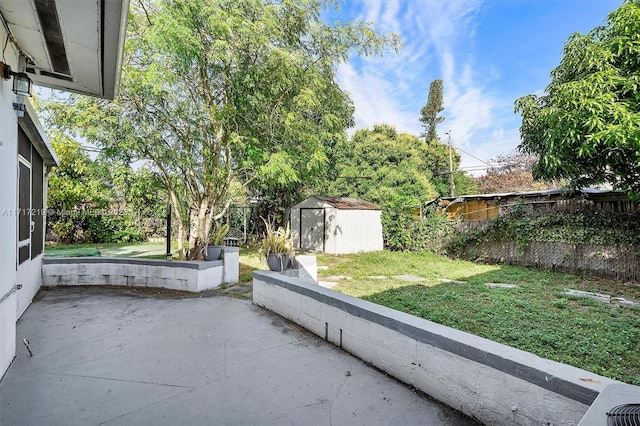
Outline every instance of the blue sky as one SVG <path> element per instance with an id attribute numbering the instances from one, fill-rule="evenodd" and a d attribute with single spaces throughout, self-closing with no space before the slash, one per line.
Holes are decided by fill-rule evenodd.
<path id="1" fill-rule="evenodd" d="M 351 96 L 355 104 L 356 129 L 368 128 L 377 123 L 393 124 L 399 130 L 419 135 L 422 129 L 419 119 L 420 108 L 426 103 L 430 82 L 441 77 L 444 85 L 444 122 L 437 127 L 442 141 L 446 141 L 445 131 L 451 130 L 453 145 L 472 155 L 462 153 L 462 168 L 475 175 L 482 174 L 485 163 L 497 155 L 512 152 L 519 143 L 520 116 L 513 112 L 514 100 L 530 93 L 542 94 L 549 81 L 549 72 L 560 63 L 564 42 L 574 32 L 586 33 L 605 22 L 608 14 L 623 4 L 623 0 L 348 0 L 341 2 L 341 12 L 328 14 L 330 20 L 363 20 L 372 22 L 379 31 L 399 33 L 404 45 L 398 54 L 391 53 L 375 58 L 360 58 L 355 56 L 338 68 L 338 82 Z"/>

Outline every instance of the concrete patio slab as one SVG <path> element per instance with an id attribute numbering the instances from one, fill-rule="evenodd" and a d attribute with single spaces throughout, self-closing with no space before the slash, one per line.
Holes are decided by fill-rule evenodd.
<path id="1" fill-rule="evenodd" d="M 263 424 L 366 425 L 385 424 L 470 425 L 476 423 L 400 383 L 291 323 L 244 300 L 221 296 L 173 298 L 160 298 L 150 292 L 124 294 L 121 289 L 73 287 L 44 290 L 18 323 L 17 335 L 19 347 L 17 357 L 0 384 L 0 425 L 42 424 L 53 425 L 158 425 Z M 34 356 L 30 357 L 21 339 L 28 339 Z"/>

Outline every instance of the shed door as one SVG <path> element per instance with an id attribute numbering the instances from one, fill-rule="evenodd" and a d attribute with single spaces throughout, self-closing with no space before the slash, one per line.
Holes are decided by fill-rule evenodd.
<path id="1" fill-rule="evenodd" d="M 325 210 L 321 208 L 300 208 L 300 246 L 302 250 L 313 251 L 324 251 L 325 229 Z"/>

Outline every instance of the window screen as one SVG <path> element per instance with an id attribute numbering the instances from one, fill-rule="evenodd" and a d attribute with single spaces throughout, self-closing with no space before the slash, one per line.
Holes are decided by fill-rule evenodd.
<path id="1" fill-rule="evenodd" d="M 31 143 L 27 136 L 22 129 L 18 129 L 18 153 L 25 159 L 29 162 L 31 162 Z"/>
<path id="2" fill-rule="evenodd" d="M 28 260 L 29 260 L 30 255 L 29 254 L 29 250 L 30 248 L 28 243 L 27 245 L 23 246 L 21 246 L 18 250 L 19 265 L 20 264 L 21 264 Z"/>

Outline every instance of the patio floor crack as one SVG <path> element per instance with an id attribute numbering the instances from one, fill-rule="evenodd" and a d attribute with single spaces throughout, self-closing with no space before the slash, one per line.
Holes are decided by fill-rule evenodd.
<path id="1" fill-rule="evenodd" d="M 96 426 L 104 425 L 118 419 L 122 418 L 131 414 L 153 406 L 180 396 L 192 390 L 190 387 L 185 390 L 177 394 L 145 405 L 129 411 L 125 413 L 123 413 L 97 424 Z M 179 387 L 185 388 L 187 387 L 181 386 L 176 386 Z"/>
<path id="2" fill-rule="evenodd" d="M 194 389 L 194 386 L 188 386 L 164 383 L 133 380 L 122 379 L 105 377 L 86 375 L 73 374 L 63 373 L 48 373 L 48 374 L 60 376 L 65 376 L 85 378 L 104 380 L 120 382 L 133 383 L 153 385 L 179 388 L 190 389 Z"/>
<path id="3" fill-rule="evenodd" d="M 335 396 L 331 402 L 330 406 L 329 407 L 329 425 L 332 426 L 332 420 L 333 422 L 332 415 L 332 410 L 334 402 L 338 399 L 339 396 L 342 389 L 346 383 L 348 376 L 345 376 L 345 377 L 342 383 L 338 389 Z"/>

